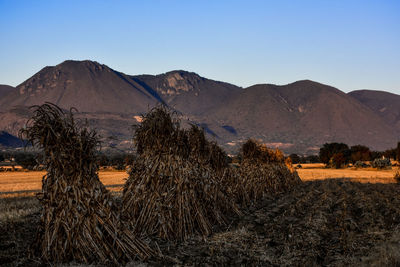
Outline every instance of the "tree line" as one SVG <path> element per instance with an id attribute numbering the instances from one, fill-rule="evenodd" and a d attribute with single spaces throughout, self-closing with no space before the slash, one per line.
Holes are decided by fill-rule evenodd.
<path id="1" fill-rule="evenodd" d="M 304 156 L 296 154 L 291 154 L 288 156 L 293 164 L 316 163 L 323 163 L 331 167 L 340 168 L 349 164 L 356 165 L 366 161 L 373 162 L 379 167 L 381 164 L 385 165 L 389 159 L 400 160 L 400 141 L 395 148 L 382 151 L 374 151 L 366 146 L 361 145 L 349 146 L 343 143 L 325 143 L 320 149 L 318 155 L 312 155 Z M 41 163 L 42 158 L 40 152 L 18 151 L 13 151 L 11 152 L 0 152 L 0 162 L 7 160 L 15 163 L 21 166 L 25 169 L 31 170 L 38 169 Z M 126 166 L 132 165 L 135 159 L 135 153 L 117 152 L 104 151 L 98 153 L 98 165 L 101 167 L 111 167 L 118 170 L 122 170 L 126 168 Z M 234 157 L 233 162 L 241 163 L 240 157 Z M 386 163 L 381 161 L 382 157 L 386 159 Z M 231 158 L 227 158 L 228 162 L 232 162 Z"/>
<path id="2" fill-rule="evenodd" d="M 386 162 L 390 163 L 390 159 L 396 160 L 400 161 L 400 142 L 398 142 L 397 147 L 383 151 L 372 151 L 369 147 L 361 145 L 355 145 L 350 147 L 346 144 L 342 143 L 326 143 L 320 148 L 318 156 L 311 156 L 304 157 L 300 156 L 296 154 L 292 154 L 289 156 L 294 164 L 309 163 L 313 163 L 320 162 L 332 167 L 339 168 L 349 164 L 360 164 L 367 161 L 373 162 L 378 167 Z M 313 161 L 310 160 L 310 157 L 312 157 Z"/>
<path id="3" fill-rule="evenodd" d="M 12 164 L 20 165 L 23 169 L 32 170 L 40 170 L 43 162 L 43 158 L 41 152 L 21 151 L 13 151 L 9 152 L 0 152 L 0 162 L 7 161 L 7 164 Z M 131 153 L 119 152 L 99 152 L 97 158 L 97 162 L 100 167 L 111 167 L 118 170 L 124 170 L 126 166 L 132 165 L 135 158 L 135 155 Z"/>

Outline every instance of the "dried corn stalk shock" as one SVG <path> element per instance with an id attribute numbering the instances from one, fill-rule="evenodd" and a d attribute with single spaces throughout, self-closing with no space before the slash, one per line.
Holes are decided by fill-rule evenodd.
<path id="1" fill-rule="evenodd" d="M 55 105 L 47 103 L 40 106 L 36 106 L 32 117 L 25 128 L 21 130 L 21 135 L 31 142 L 35 146 L 43 150 L 47 173 L 43 178 L 43 186 L 39 198 L 43 208 L 39 230 L 34 248 L 35 255 L 50 263 L 67 262 L 73 261 L 87 263 L 98 262 L 108 264 L 118 264 L 138 258 L 144 259 L 152 254 L 152 250 L 143 242 L 137 239 L 133 233 L 122 227 L 117 210 L 113 203 L 113 198 L 98 178 L 95 152 L 99 144 L 96 133 L 78 125 L 74 120 L 72 111 L 65 113 Z"/>
<path id="2" fill-rule="evenodd" d="M 188 130 L 181 129 L 178 121 L 173 119 L 170 112 L 165 107 L 156 107 L 143 117 L 142 123 L 136 128 L 134 140 L 139 156 L 131 170 L 123 191 L 123 214 L 137 232 L 160 237 L 166 240 L 185 240 L 193 234 L 210 235 L 214 225 L 224 225 L 227 221 L 227 214 L 240 213 L 232 198 L 225 193 L 221 182 L 216 170 L 227 163 L 222 151 L 206 140 L 203 131 L 195 126 Z"/>
<path id="3" fill-rule="evenodd" d="M 238 202 L 247 205 L 249 205 L 263 198 L 264 196 L 287 191 L 297 184 L 302 183 L 296 171 L 290 169 L 285 162 L 283 155 L 281 151 L 268 149 L 265 145 L 257 143 L 257 142 L 251 139 L 244 143 L 241 149 L 242 162 L 239 168 L 237 182 L 234 189 L 231 190 L 235 192 Z"/>

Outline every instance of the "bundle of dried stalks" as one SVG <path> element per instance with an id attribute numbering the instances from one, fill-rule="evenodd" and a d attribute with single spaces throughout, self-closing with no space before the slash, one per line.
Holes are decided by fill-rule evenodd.
<path id="1" fill-rule="evenodd" d="M 142 124 L 138 126 L 133 139 L 140 155 L 132 167 L 123 191 L 123 213 L 136 231 L 172 240 L 185 240 L 191 235 L 196 233 L 206 236 L 210 234 L 214 225 L 224 224 L 228 213 L 239 213 L 238 208 L 229 196 L 224 193 L 222 184 L 216 173 L 215 168 L 219 168 L 225 164 L 225 157 L 222 159 L 223 152 L 214 143 L 210 143 L 205 139 L 204 132 L 196 126 L 188 130 L 182 130 L 177 122 L 172 120 L 171 113 L 162 107 L 157 107 L 144 116 Z"/>
<path id="2" fill-rule="evenodd" d="M 248 139 L 242 146 L 240 152 L 243 160 L 249 159 L 249 160 L 262 162 L 263 163 L 283 163 L 285 159 L 283 153 L 278 149 L 273 150 L 268 148 L 265 144 L 262 144 L 252 139 Z"/>
<path id="3" fill-rule="evenodd" d="M 34 254 L 49 262 L 60 262 L 75 261 L 88 263 L 93 262 L 112 263 L 116 264 L 139 257 L 144 259 L 153 253 L 147 245 L 136 238 L 132 233 L 122 227 L 111 196 L 99 179 L 97 173 L 98 168 L 95 155 L 98 144 L 98 139 L 96 133 L 76 124 L 73 117 L 72 111 L 65 113 L 55 105 L 48 103 L 41 106 L 35 106 L 34 114 L 27 124 L 26 128 L 21 130 L 21 135 L 27 138 L 34 146 L 43 149 L 47 174 L 43 177 L 42 192 L 38 195 L 43 208 L 41 219 L 41 223 L 34 248 Z"/>
<path id="4" fill-rule="evenodd" d="M 157 235 L 162 238 L 185 240 L 191 235 L 197 233 L 207 237 L 211 232 L 213 225 L 226 223 L 225 214 L 234 212 L 239 213 L 238 209 L 228 196 L 221 191 L 221 185 L 216 178 L 214 171 L 208 167 L 173 154 L 164 154 L 144 153 L 130 170 L 130 176 L 124 187 L 123 196 L 123 208 L 122 212 L 132 222 L 133 228 L 151 235 Z"/>
<path id="5" fill-rule="evenodd" d="M 290 157 L 286 157 L 288 158 L 285 158 L 284 162 L 287 168 L 293 173 L 295 172 L 295 169 L 292 163 L 292 159 Z"/>
<path id="6" fill-rule="evenodd" d="M 216 142 L 211 142 L 206 139 L 205 134 L 203 129 L 201 129 L 196 125 L 192 125 L 189 131 L 187 131 L 188 138 L 190 150 L 191 151 L 190 155 L 192 158 L 200 160 L 204 164 L 209 165 L 213 169 L 219 172 L 228 166 L 226 153 L 218 146 Z"/>
<path id="7" fill-rule="evenodd" d="M 254 164 L 251 160 L 245 160 L 241 165 L 239 169 L 239 175 L 241 178 L 239 182 L 240 186 L 239 188 L 244 191 L 237 193 L 239 201 L 245 204 L 249 204 L 261 199 L 265 196 L 286 191 L 295 185 L 301 182 L 297 172 L 292 172 L 287 168 L 285 164 L 277 163 Z"/>
<path id="8" fill-rule="evenodd" d="M 270 150 L 264 145 L 256 142 L 252 140 L 248 140 L 242 147 L 241 152 L 243 160 L 237 173 L 228 173 L 224 179 L 225 183 L 231 185 L 230 191 L 232 191 L 236 197 L 236 201 L 244 205 L 248 205 L 263 198 L 264 196 L 285 191 L 289 189 L 293 186 L 301 182 L 297 172 L 290 170 L 286 165 L 284 161 L 283 153 L 278 150 Z"/>
<path id="9" fill-rule="evenodd" d="M 135 126 L 135 131 L 133 139 L 138 154 L 142 154 L 146 151 L 151 151 L 155 153 L 165 153 L 178 155 L 184 158 L 190 158 L 195 161 L 199 161 L 203 164 L 208 165 L 214 169 L 219 170 L 228 166 L 226 153 L 214 142 L 208 141 L 205 136 L 204 130 L 194 124 L 187 130 L 181 128 L 179 120 L 175 118 L 174 113 L 163 106 L 158 106 L 150 110 L 147 114 L 142 115 L 142 122 Z"/>

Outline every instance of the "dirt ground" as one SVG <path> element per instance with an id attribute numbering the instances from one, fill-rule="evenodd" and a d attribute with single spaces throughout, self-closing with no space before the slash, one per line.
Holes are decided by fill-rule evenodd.
<path id="1" fill-rule="evenodd" d="M 324 180 L 307 181 L 290 192 L 265 199 L 253 207 L 246 209 L 243 216 L 231 218 L 230 224 L 223 229 L 216 229 L 213 235 L 205 239 L 195 237 L 183 243 L 173 243 L 151 238 L 152 247 L 159 248 L 162 257 L 150 259 L 145 263 L 135 262 L 130 263 L 126 266 L 145 265 L 188 265 L 235 266 L 239 265 L 278 266 L 346 266 L 350 265 L 371 266 L 400 266 L 400 184 L 376 184 L 353 182 L 342 179 L 328 179 Z M 0 261 L 5 266 L 35 266 L 46 265 L 34 259 L 28 259 L 28 246 L 34 239 L 40 211 L 39 203 L 33 197 L 0 198 Z"/>

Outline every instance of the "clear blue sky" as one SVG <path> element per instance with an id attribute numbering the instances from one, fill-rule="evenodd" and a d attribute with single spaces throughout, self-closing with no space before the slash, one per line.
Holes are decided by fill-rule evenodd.
<path id="1" fill-rule="evenodd" d="M 94 60 L 128 74 L 157 74 L 176 69 L 182 69 L 196 72 L 205 77 L 228 82 L 244 87 L 258 83 L 286 84 L 301 79 L 309 79 L 328 84 L 345 91 L 360 89 L 386 90 L 400 94 L 400 1 L 337 0 L 271 1 L 200 0 L 196 1 L 182 0 L 136 1 L 100 0 L 34 1 L 0 0 L 0 83 L 16 86 L 47 65 L 56 65 L 67 59 Z"/>

